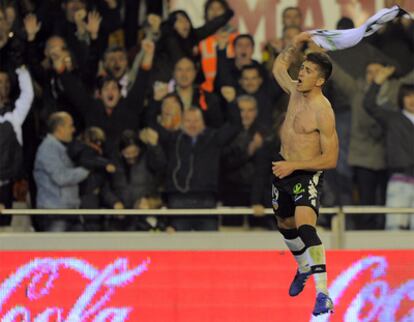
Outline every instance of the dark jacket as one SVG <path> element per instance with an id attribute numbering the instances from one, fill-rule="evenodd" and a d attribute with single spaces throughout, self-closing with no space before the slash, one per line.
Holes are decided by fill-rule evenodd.
<path id="1" fill-rule="evenodd" d="M 79 192 L 81 200 L 81 208 L 88 209 L 97 209 L 105 205 L 112 208 L 115 202 L 108 192 L 108 176 L 105 169 L 107 165 L 111 163 L 109 159 L 102 157 L 99 153 L 91 147 L 79 141 L 75 140 L 68 147 L 68 155 L 75 164 L 77 166 L 83 167 L 90 171 L 89 177 L 79 184 Z"/>
<path id="2" fill-rule="evenodd" d="M 47 119 L 51 113 L 58 111 L 65 111 L 72 115 L 77 132 L 82 132 L 85 126 L 82 115 L 78 110 L 74 108 L 70 100 L 63 95 L 63 90 L 59 81 L 59 77 L 52 68 L 46 68 L 42 63 L 44 56 L 42 46 L 36 41 L 31 42 L 27 42 L 26 51 L 28 65 L 34 79 L 41 90 L 41 96 L 39 98 L 39 107 L 35 110 L 41 122 L 46 123 Z M 73 63 L 74 69 L 72 73 L 76 74 L 82 81 L 86 88 L 85 92 L 92 93 L 95 86 L 96 72 L 98 68 L 99 52 L 99 45 L 97 41 L 91 41 L 88 47 L 84 51 L 80 60 L 75 54 L 75 51 L 69 47 Z"/>
<path id="3" fill-rule="evenodd" d="M 22 147 L 19 143 L 17 139 L 16 134 L 11 123 L 9 122 L 0 122 L 0 151 L 1 149 L 0 158 L 0 181 L 5 181 L 17 179 L 22 172 L 23 160 L 23 152 Z M 0 111 L 0 116 L 2 116 L 2 113 L 5 108 L 1 108 Z"/>
<path id="4" fill-rule="evenodd" d="M 165 188 L 167 193 L 206 192 L 215 194 L 218 190 L 218 183 L 220 156 L 222 149 L 240 130 L 240 121 L 237 119 L 233 119 L 233 123 L 226 123 L 219 129 L 215 129 L 207 128 L 194 140 L 182 131 L 174 132 L 170 132 L 162 131 L 160 134 L 161 142 L 166 152 L 166 184 Z M 233 105 L 232 109 L 237 109 Z"/>
<path id="5" fill-rule="evenodd" d="M 135 130 L 139 129 L 146 91 L 148 84 L 148 79 L 149 71 L 140 69 L 137 79 L 126 98 L 122 98 L 109 116 L 101 100 L 95 99 L 88 95 L 78 78 L 72 74 L 65 72 L 59 77 L 66 97 L 83 117 L 86 127 L 95 126 L 99 127 L 105 131 L 107 138 L 106 151 L 113 153 L 113 151 L 118 150 L 118 142 L 123 131 L 127 129 Z"/>
<path id="6" fill-rule="evenodd" d="M 68 21 L 63 10 L 57 14 L 57 15 L 52 23 L 53 34 L 58 35 L 65 39 L 68 46 L 75 56 L 78 63 L 82 70 L 90 68 L 88 64 L 89 48 L 94 41 L 90 40 L 89 36 L 81 40 L 78 37 L 76 24 Z M 93 8 L 90 8 L 98 11 L 102 16 L 102 20 L 99 31 L 98 38 L 95 42 L 97 42 L 99 47 L 99 52 L 103 53 L 105 50 L 109 34 L 122 26 L 121 20 L 120 5 L 113 9 L 109 9 L 104 0 L 100 0 L 96 1 L 93 1 Z M 44 14 L 48 15 L 48 11 Z"/>
<path id="7" fill-rule="evenodd" d="M 250 192 L 254 179 L 256 168 L 256 156 L 257 152 L 251 156 L 248 153 L 248 148 L 256 133 L 260 133 L 265 138 L 265 130 L 261 129 L 257 124 L 253 124 L 251 128 L 247 130 L 244 129 L 238 133 L 236 137 L 231 141 L 232 142 L 223 148 L 221 159 L 221 169 L 224 187 L 230 188 L 236 191 L 246 191 Z"/>
<path id="8" fill-rule="evenodd" d="M 395 173 L 402 173 L 410 176 L 414 176 L 414 146 L 413 142 L 414 136 L 414 125 L 401 111 L 389 110 L 381 107 L 377 105 L 376 100 L 377 95 L 381 87 L 373 83 L 367 93 L 364 100 L 364 107 L 368 113 L 378 121 L 385 128 L 386 142 L 386 155 L 387 165 L 390 170 Z"/>
<path id="9" fill-rule="evenodd" d="M 161 31 L 161 37 L 157 44 L 156 55 L 154 70 L 156 80 L 169 81 L 172 75 L 175 64 L 183 57 L 192 57 L 198 66 L 200 61 L 200 56 L 194 54 L 194 47 L 198 45 L 199 42 L 213 34 L 230 20 L 234 13 L 232 10 L 227 10 L 224 14 L 210 21 L 205 23 L 202 27 L 196 28 L 191 27 L 190 33 L 187 38 L 183 38 L 175 31 L 174 26 L 177 14 L 184 14 L 191 23 L 191 21 L 187 14 L 183 11 L 175 11 L 171 13 L 167 21 L 162 24 Z"/>
<path id="10" fill-rule="evenodd" d="M 13 73 L 15 69 L 19 67 L 25 63 L 25 42 L 19 37 L 15 35 L 9 37 L 5 45 L 0 48 L 0 68 L 10 73 Z"/>
<path id="11" fill-rule="evenodd" d="M 115 173 L 111 175 L 110 185 L 113 196 L 117 201 L 120 201 L 124 204 L 125 208 L 134 208 L 136 202 L 143 197 L 154 197 L 159 196 L 160 177 L 164 170 L 165 160 L 164 152 L 160 146 L 149 146 L 141 149 L 140 155 L 136 163 L 131 166 L 125 163 L 120 155 L 115 164 L 117 169 Z"/>

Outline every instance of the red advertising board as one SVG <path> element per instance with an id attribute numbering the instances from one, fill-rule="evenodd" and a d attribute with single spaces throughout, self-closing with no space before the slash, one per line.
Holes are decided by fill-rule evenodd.
<path id="1" fill-rule="evenodd" d="M 71 321 L 196 322 L 344 321 L 348 322 L 365 321 L 391 322 L 396 321 L 414 321 L 414 251 L 330 251 L 327 255 L 330 293 L 335 303 L 335 312 L 312 320 L 311 313 L 315 296 L 313 280 L 309 282 L 302 294 L 294 298 L 287 296 L 288 288 L 295 271 L 295 264 L 290 254 L 283 251 L 118 251 L 23 252 L 0 252 L 0 321 Z"/>

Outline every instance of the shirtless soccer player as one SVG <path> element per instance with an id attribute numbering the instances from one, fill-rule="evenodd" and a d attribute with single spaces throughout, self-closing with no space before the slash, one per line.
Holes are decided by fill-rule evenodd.
<path id="1" fill-rule="evenodd" d="M 282 89 L 290 95 L 289 103 L 286 117 L 281 130 L 281 150 L 272 167 L 274 176 L 272 190 L 272 201 L 279 229 L 284 238 L 286 244 L 294 256 L 298 264 L 298 269 L 289 290 L 290 296 L 296 296 L 302 291 L 309 276 L 314 275 L 317 294 L 313 314 L 318 315 L 333 311 L 333 304 L 328 294 L 325 251 L 315 229 L 319 207 L 323 170 L 336 167 L 338 153 L 338 142 L 333 111 L 329 102 L 322 93 L 322 88 L 331 74 L 332 66 L 329 57 L 323 53 L 314 53 L 308 54 L 300 69 L 298 80 L 294 82 L 288 74 L 288 69 L 297 52 L 303 44 L 310 40 L 311 36 L 304 32 L 295 37 L 292 44 L 283 51 L 276 59 L 273 70 L 275 77 Z"/>

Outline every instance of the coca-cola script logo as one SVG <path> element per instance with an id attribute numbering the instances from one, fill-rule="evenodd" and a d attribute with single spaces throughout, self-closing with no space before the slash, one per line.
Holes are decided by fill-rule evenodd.
<path id="1" fill-rule="evenodd" d="M 334 280 L 329 289 L 330 295 L 335 304 L 340 304 L 341 297 L 346 290 L 351 287 L 353 283 L 364 270 L 371 270 L 372 281 L 364 285 L 348 307 L 343 318 L 344 322 L 368 321 L 391 322 L 395 321 L 406 322 L 414 322 L 414 309 L 401 319 L 397 319 L 396 315 L 401 303 L 405 298 L 414 301 L 414 279 L 408 281 L 393 290 L 385 279 L 388 265 L 386 258 L 378 256 L 372 256 L 360 260 L 344 271 Z M 311 322 L 318 322 L 329 321 L 330 315 L 326 315 L 316 318 L 312 318 Z M 371 309 L 366 313 L 364 319 L 359 318 L 361 311 L 368 306 Z"/>
<path id="2" fill-rule="evenodd" d="M 3 315 L 1 322 L 21 321 L 26 322 L 32 321 L 39 322 L 55 321 L 59 322 L 64 321 L 72 322 L 81 321 L 93 321 L 97 322 L 110 320 L 116 322 L 126 321 L 132 308 L 128 307 L 104 307 L 117 289 L 131 283 L 144 272 L 148 270 L 150 259 L 146 260 L 136 267 L 131 269 L 128 268 L 128 259 L 120 258 L 109 264 L 104 269 L 99 270 L 85 261 L 75 258 L 38 258 L 19 268 L 16 272 L 3 282 L 0 288 L 0 312 L 2 312 L 2 306 L 23 283 L 27 283 L 26 290 L 26 295 L 30 301 L 35 301 L 48 295 L 52 290 L 61 270 L 69 269 L 78 273 L 90 282 L 89 283 L 65 318 L 63 308 L 55 307 L 49 307 L 36 316 L 32 316 L 30 310 L 18 304 Z"/>

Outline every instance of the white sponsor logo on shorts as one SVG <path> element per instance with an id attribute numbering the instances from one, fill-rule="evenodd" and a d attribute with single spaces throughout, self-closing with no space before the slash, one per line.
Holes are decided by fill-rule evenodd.
<path id="1" fill-rule="evenodd" d="M 317 171 L 309 182 L 308 189 L 309 197 L 309 201 L 310 201 L 312 206 L 315 207 L 316 207 L 317 199 L 318 195 L 318 191 L 316 187 L 317 186 L 319 182 L 320 176 L 322 173 L 322 171 Z"/>
<path id="2" fill-rule="evenodd" d="M 274 210 L 277 210 L 279 206 L 278 201 L 279 196 L 279 192 L 277 188 L 273 185 L 272 186 L 272 206 Z"/>

